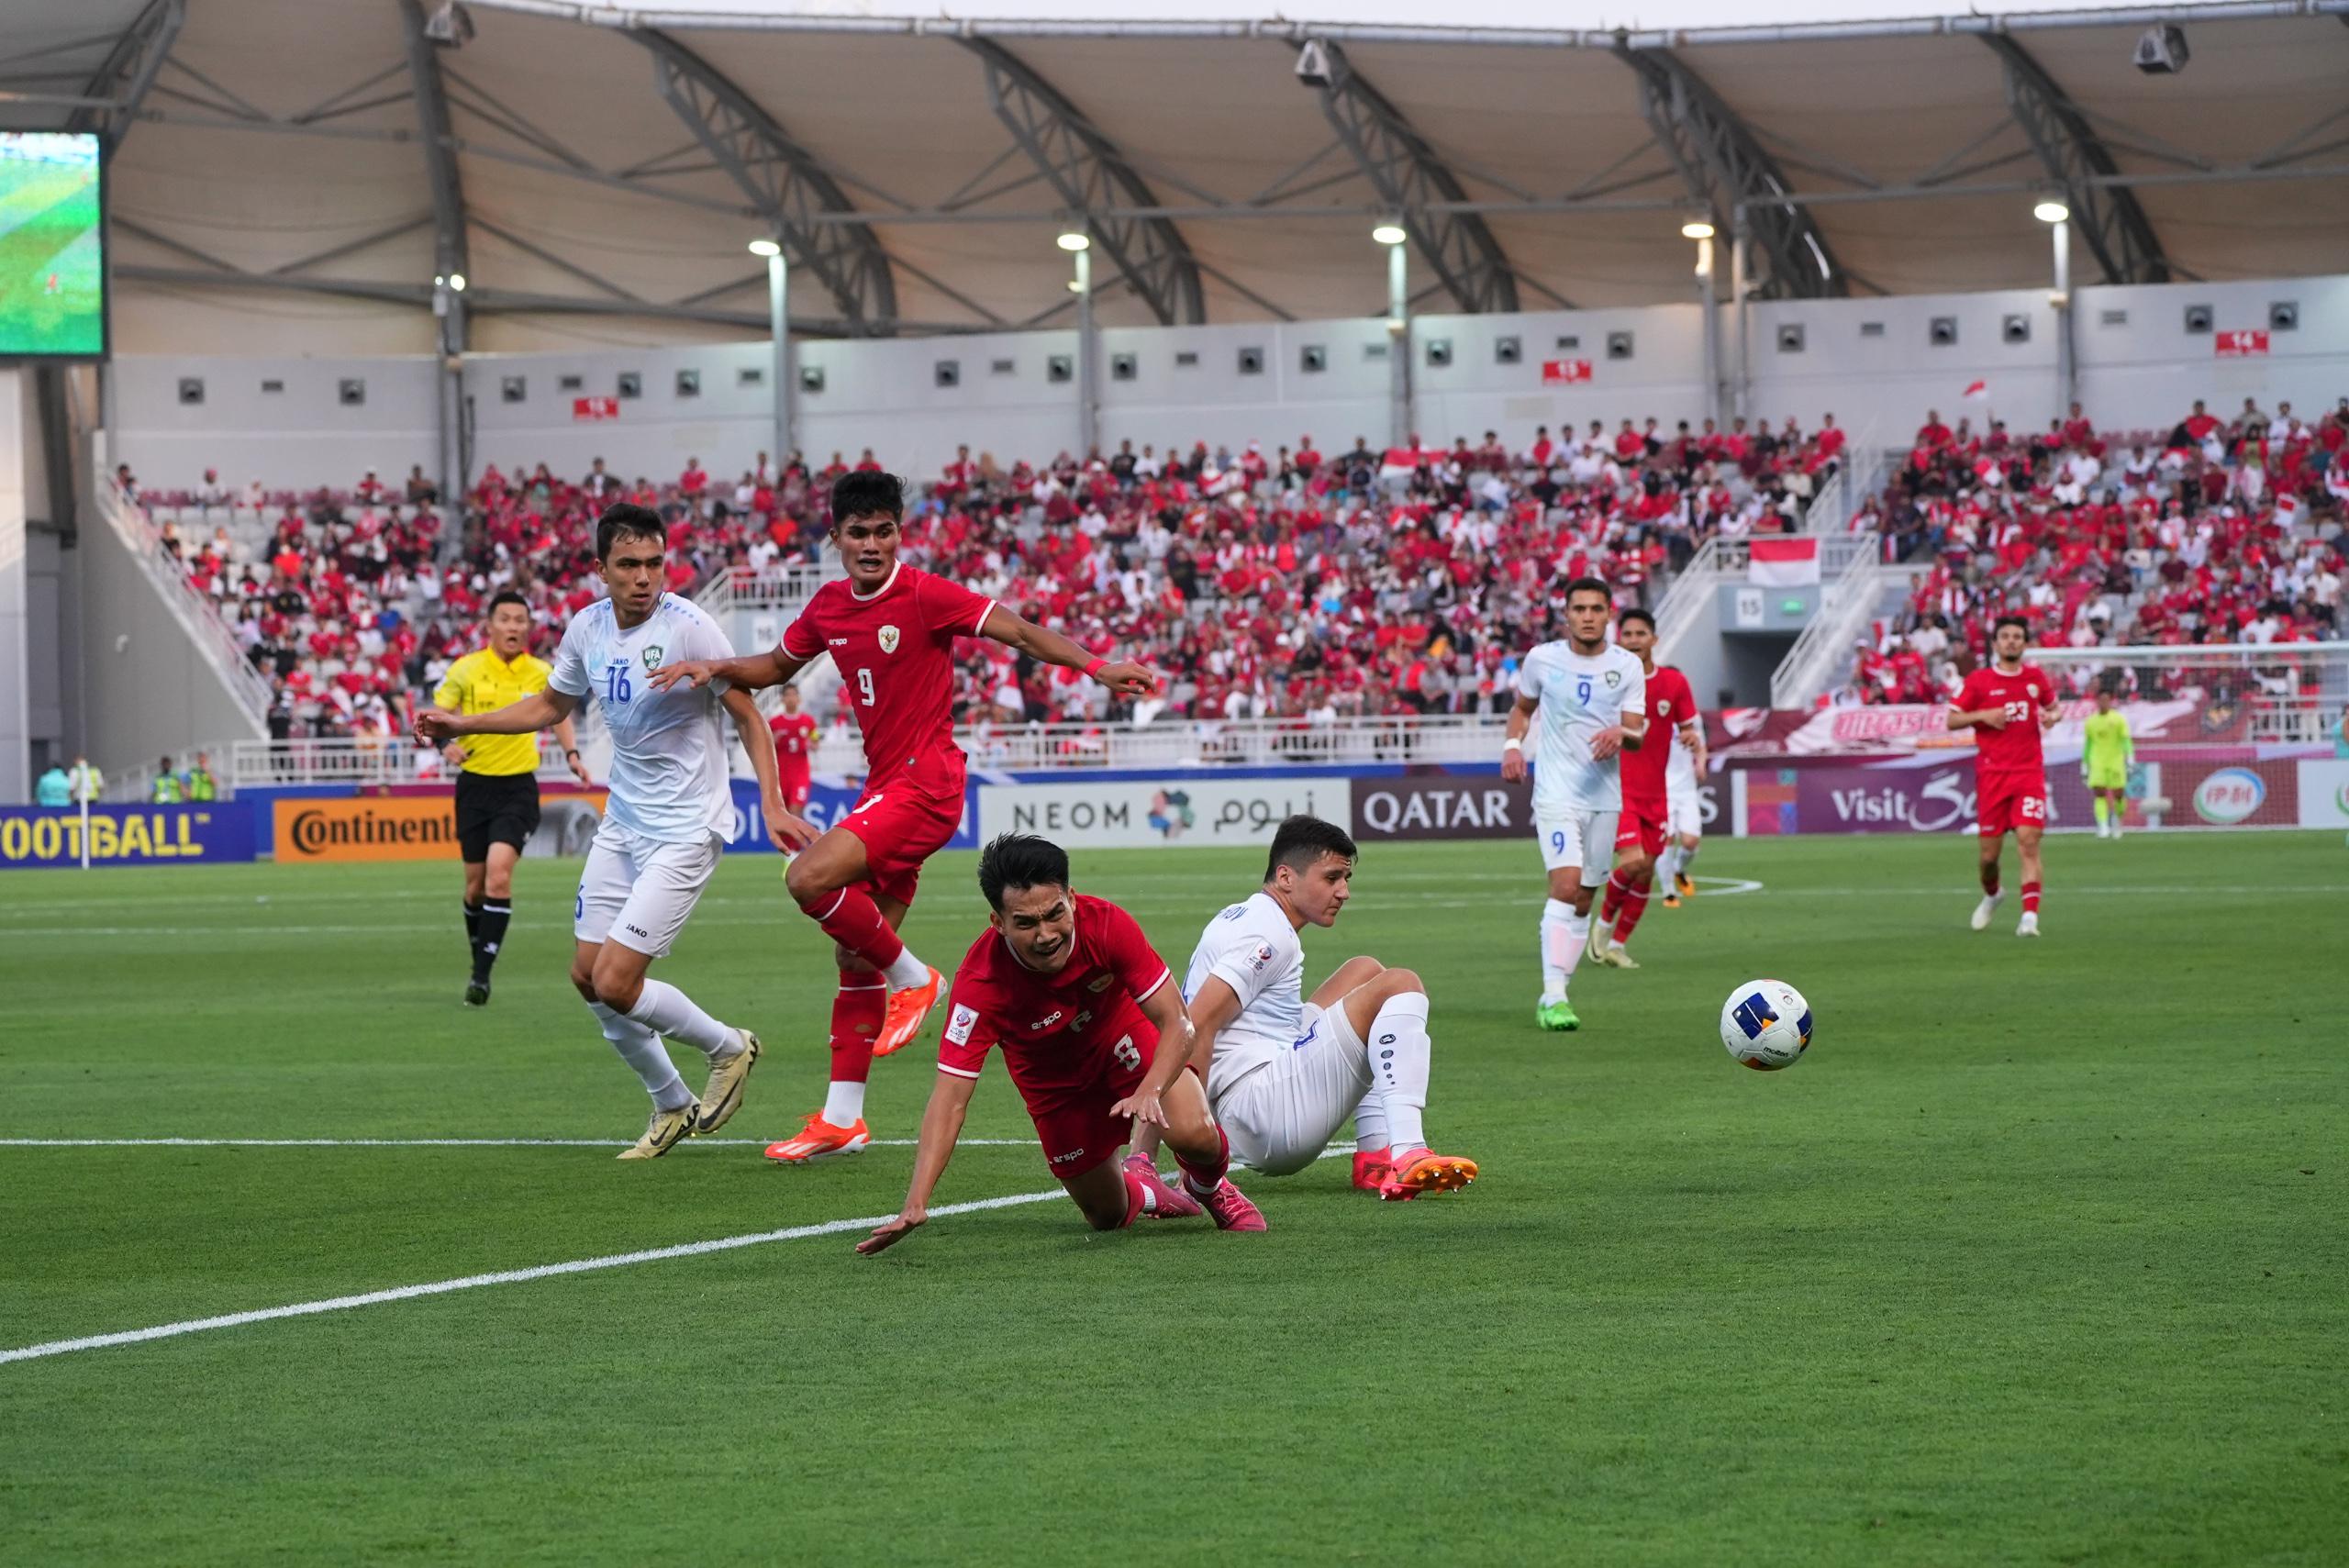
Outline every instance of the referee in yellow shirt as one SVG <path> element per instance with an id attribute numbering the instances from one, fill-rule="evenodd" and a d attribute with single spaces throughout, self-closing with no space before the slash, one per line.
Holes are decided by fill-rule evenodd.
<path id="1" fill-rule="evenodd" d="M 490 973 L 503 944 L 511 917 L 511 882 L 514 864 L 540 820 L 537 737 L 473 735 L 450 743 L 443 755 L 461 769 L 455 792 L 455 819 L 464 872 L 464 918 L 472 951 L 472 973 L 463 999 L 468 1006 L 485 1006 L 490 997 Z M 510 590 L 498 593 L 489 601 L 485 647 L 454 662 L 434 694 L 435 706 L 465 714 L 491 711 L 547 689 L 552 668 L 527 651 L 532 619 L 525 597 Z M 584 784 L 590 782 L 578 750 L 573 723 L 568 717 L 553 728 L 572 773 Z"/>

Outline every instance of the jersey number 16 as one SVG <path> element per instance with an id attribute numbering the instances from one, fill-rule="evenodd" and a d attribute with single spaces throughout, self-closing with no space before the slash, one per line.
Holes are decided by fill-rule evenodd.
<path id="1" fill-rule="evenodd" d="M 632 695 L 629 666 L 625 661 L 615 661 L 607 666 L 606 700 L 607 704 L 625 705 L 630 701 Z"/>

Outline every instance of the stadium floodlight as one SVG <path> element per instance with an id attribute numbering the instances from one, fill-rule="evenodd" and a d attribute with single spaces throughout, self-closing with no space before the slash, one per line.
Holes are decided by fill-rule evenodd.
<path id="1" fill-rule="evenodd" d="M 1068 252 L 1081 252 L 1089 249 L 1090 243 L 1089 236 L 1082 231 L 1071 229 L 1059 234 L 1056 242 L 1059 248 Z"/>
<path id="2" fill-rule="evenodd" d="M 2068 206 L 2061 201 L 2053 199 L 2044 199 L 2034 205 L 2033 217 L 2043 223 L 2055 224 L 2066 222 L 2070 216 Z"/>
<path id="3" fill-rule="evenodd" d="M 781 246 L 774 239 L 762 238 L 750 240 L 747 247 L 750 253 L 763 258 L 770 258 L 781 255 Z"/>
<path id="4" fill-rule="evenodd" d="M 447 285 L 451 292 L 462 293 L 467 285 L 467 280 L 462 273 L 451 272 L 447 279 Z"/>
<path id="5" fill-rule="evenodd" d="M 1716 232 L 1713 224 L 1706 218 L 1697 217 L 1683 223 L 1680 231 L 1684 238 L 1693 240 L 1705 240 L 1712 239 Z"/>
<path id="6" fill-rule="evenodd" d="M 1402 245 L 1408 238 L 1407 230 L 1397 222 L 1383 222 L 1373 228 L 1372 235 L 1374 240 L 1383 245 L 1393 246 Z"/>

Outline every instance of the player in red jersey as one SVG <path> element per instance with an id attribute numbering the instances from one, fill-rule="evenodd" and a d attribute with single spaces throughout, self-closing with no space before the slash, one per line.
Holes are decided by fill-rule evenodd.
<path id="1" fill-rule="evenodd" d="M 1982 899 L 1970 919 L 1973 930 L 1985 930 L 2002 898 L 2000 863 L 2004 834 L 2013 832 L 2021 857 L 2022 910 L 2016 934 L 2036 938 L 2042 884 L 2041 840 L 2048 812 L 2041 735 L 2060 717 L 2054 684 L 2043 670 L 2023 662 L 2029 636 L 2025 620 L 2009 615 L 1995 621 L 1992 635 L 1992 663 L 1967 675 L 1947 715 L 1950 730 L 1975 730 Z"/>
<path id="2" fill-rule="evenodd" d="M 1657 861 L 1670 838 L 1667 774 L 1673 734 L 1693 752 L 1702 746 L 1702 734 L 1693 694 L 1681 671 L 1653 662 L 1655 631 L 1653 615 L 1642 608 L 1620 611 L 1617 629 L 1617 643 L 1641 660 L 1645 675 L 1650 733 L 1665 732 L 1664 743 L 1623 751 L 1620 775 L 1622 806 L 1616 841 L 1617 861 L 1588 937 L 1587 956 L 1616 968 L 1637 969 L 1625 946 L 1648 906 Z"/>
<path id="3" fill-rule="evenodd" d="M 1263 1215 L 1228 1179 L 1230 1144 L 1211 1117 L 1197 1075 L 1181 1072 L 1161 1094 L 1140 1092 L 1162 1039 L 1186 1053 L 1196 1037 L 1172 973 L 1130 915 L 1113 903 L 1072 892 L 1066 851 L 1039 837 L 1004 834 L 985 847 L 978 876 L 992 910 L 988 929 L 973 944 L 953 978 L 952 1012 L 941 1043 L 938 1076 L 922 1121 L 908 1193 L 902 1211 L 856 1247 L 867 1256 L 885 1250 L 927 1221 L 929 1200 L 949 1163 L 989 1047 L 997 1043 L 1037 1129 L 1046 1162 L 1096 1231 L 1120 1229 L 1145 1216 L 1177 1218 L 1208 1211 L 1220 1229 L 1264 1230 Z M 1116 1161 L 1136 1119 L 1157 1127 L 1181 1168 L 1181 1189 L 1167 1185 L 1148 1160 Z"/>
<path id="4" fill-rule="evenodd" d="M 785 806 L 796 815 L 804 812 L 811 791 L 811 756 L 820 730 L 815 717 L 802 711 L 798 687 L 787 685 L 781 694 L 782 711 L 767 721 L 774 742 L 779 783 Z"/>
<path id="5" fill-rule="evenodd" d="M 751 690 L 785 683 L 829 652 L 861 728 L 868 769 L 863 795 L 847 817 L 819 837 L 795 816 L 797 852 L 785 873 L 786 890 L 835 943 L 841 981 L 830 1018 L 830 1082 L 824 1108 L 807 1115 L 800 1133 L 769 1147 L 767 1156 L 791 1163 L 862 1151 L 870 1140 L 862 1107 L 872 1060 L 911 1041 L 938 1001 L 942 978 L 906 948 L 896 933 L 914 898 L 921 864 L 953 838 L 964 810 L 965 761 L 952 736 L 953 640 L 983 635 L 1047 663 L 1077 669 L 1129 698 L 1152 694 L 1157 677 L 1139 663 L 1108 661 L 948 579 L 898 562 L 905 505 L 900 481 L 886 473 L 842 473 L 832 486 L 830 532 L 849 575 L 820 586 L 773 651 L 728 660 L 670 664 L 649 677 L 662 690 L 682 678 L 698 686 L 714 678 Z"/>

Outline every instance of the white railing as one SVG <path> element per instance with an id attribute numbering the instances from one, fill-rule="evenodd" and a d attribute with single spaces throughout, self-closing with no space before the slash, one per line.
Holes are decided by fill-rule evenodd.
<path id="1" fill-rule="evenodd" d="M 1726 541 L 1717 535 L 1708 539 L 1672 583 L 1655 607 L 1657 639 L 1654 657 L 1658 663 L 1673 663 L 1675 650 L 1700 620 L 1707 606 L 1718 597 L 1717 590 L 1728 578 L 1722 562 L 1725 546 L 1742 541 Z M 1744 560 L 1741 553 L 1737 560 L 1742 567 Z"/>
<path id="2" fill-rule="evenodd" d="M 1800 528 L 1805 534 L 1839 534 L 1846 531 L 1850 511 L 1848 502 L 1847 466 L 1839 466 L 1819 487 L 1805 510 Z"/>
<path id="3" fill-rule="evenodd" d="M 1826 584 L 1818 607 L 1772 675 L 1771 706 L 1783 708 L 1807 706 L 1833 677 L 1840 658 L 1846 657 L 1860 626 L 1870 617 L 1893 573 L 1874 563 L 1878 541 L 1873 536 L 1842 534 L 1821 538 L 1821 569 Z"/>
<path id="4" fill-rule="evenodd" d="M 1015 772 L 1119 769 L 1181 771 L 1247 766 L 1497 761 L 1506 723 L 1505 713 L 1351 717 L 1318 725 L 1299 718 L 1227 721 L 1169 720 L 1143 727 L 1074 724 L 979 726 L 960 729 L 957 738 L 974 767 Z M 240 740 L 210 748 L 225 787 L 328 784 L 376 786 L 451 779 L 455 770 L 410 739 L 343 738 L 274 741 Z M 835 727 L 824 731 L 813 760 L 817 773 L 859 777 L 865 769 L 855 730 Z M 551 783 L 571 777 L 550 738 L 542 738 L 538 777 Z M 747 760 L 729 748 L 736 774 L 748 776 Z"/>
<path id="5" fill-rule="evenodd" d="M 797 611 L 824 582 L 844 575 L 835 557 L 823 565 L 773 567 L 759 572 L 728 567 L 720 570 L 693 595 L 695 603 L 722 622 L 725 616 L 733 611 Z"/>
<path id="6" fill-rule="evenodd" d="M 101 462 L 95 474 L 94 493 L 98 511 L 159 589 L 166 604 L 196 649 L 216 668 L 241 706 L 250 715 L 256 731 L 263 728 L 272 698 L 270 685 L 254 668 L 214 605 L 191 584 L 178 563 L 165 553 L 161 534 L 150 518 L 124 496 Z"/>

